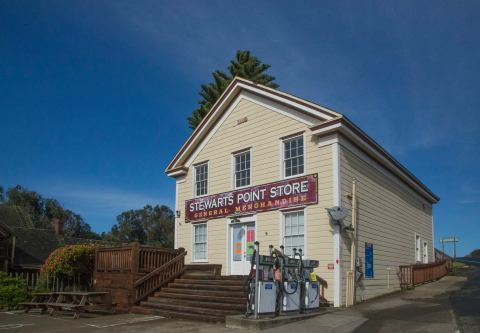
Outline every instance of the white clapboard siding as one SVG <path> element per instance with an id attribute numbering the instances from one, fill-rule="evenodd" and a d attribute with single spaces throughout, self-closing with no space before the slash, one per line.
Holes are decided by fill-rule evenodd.
<path id="1" fill-rule="evenodd" d="M 365 242 L 372 243 L 374 248 L 374 279 L 363 279 L 361 287 L 357 290 L 357 298 L 367 299 L 399 289 L 400 285 L 397 273 L 399 265 L 403 265 L 415 263 L 415 235 L 418 234 L 423 240 L 428 242 L 428 255 L 430 262 L 434 259 L 432 239 L 432 207 L 429 202 L 403 183 L 361 153 L 346 146 L 342 146 L 340 167 L 341 171 L 342 204 L 351 209 L 351 200 L 346 196 L 352 189 L 352 180 L 355 176 L 357 183 L 358 221 L 358 254 L 362 261 L 362 270 L 364 270 Z M 350 242 L 348 237 L 344 236 L 342 252 L 344 273 L 350 269 Z M 345 295 L 345 281 L 344 279 L 342 295 Z M 351 222 L 351 213 L 346 220 Z"/>

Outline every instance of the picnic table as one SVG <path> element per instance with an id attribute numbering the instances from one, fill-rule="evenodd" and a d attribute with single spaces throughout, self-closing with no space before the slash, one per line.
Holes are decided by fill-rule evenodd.
<path id="1" fill-rule="evenodd" d="M 32 298 L 31 302 L 25 302 L 18 304 L 24 308 L 25 313 L 27 313 L 33 308 L 40 308 L 42 313 L 43 313 L 48 310 L 47 309 L 47 303 L 55 302 L 57 295 L 57 293 L 53 292 L 39 292 L 35 293 L 32 293 Z"/>
<path id="2" fill-rule="evenodd" d="M 80 313 L 93 312 L 105 312 L 112 313 L 114 306 L 109 292 L 58 292 L 56 300 L 52 302 L 47 302 L 46 305 L 48 308 L 51 316 L 57 311 L 69 311 L 73 313 L 75 319 L 79 318 Z"/>

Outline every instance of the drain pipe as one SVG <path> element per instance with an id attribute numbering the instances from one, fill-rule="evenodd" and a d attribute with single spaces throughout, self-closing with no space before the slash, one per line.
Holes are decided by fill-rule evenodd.
<path id="1" fill-rule="evenodd" d="M 258 319 L 258 315 L 259 297 L 259 291 L 258 293 L 259 287 L 259 242 L 255 240 L 255 246 L 256 250 L 255 257 L 255 298 L 254 315 L 254 319 Z"/>

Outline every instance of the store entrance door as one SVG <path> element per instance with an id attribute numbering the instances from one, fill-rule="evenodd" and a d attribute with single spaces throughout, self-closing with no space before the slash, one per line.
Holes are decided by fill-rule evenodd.
<path id="1" fill-rule="evenodd" d="M 230 275 L 248 275 L 250 270 L 250 265 L 251 257 L 253 254 L 253 250 L 255 239 L 255 223 L 252 222 L 232 224 L 230 228 Z"/>

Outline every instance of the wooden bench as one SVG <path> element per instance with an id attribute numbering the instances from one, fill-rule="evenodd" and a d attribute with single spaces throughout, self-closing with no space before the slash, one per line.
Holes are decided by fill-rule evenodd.
<path id="1" fill-rule="evenodd" d="M 23 307 L 26 314 L 27 313 L 32 309 L 37 308 L 41 309 L 42 314 L 43 313 L 47 311 L 48 305 L 46 304 L 55 302 L 58 295 L 57 293 L 51 292 L 44 292 L 42 293 L 33 293 L 31 302 L 27 302 L 19 303 L 19 306 Z"/>

